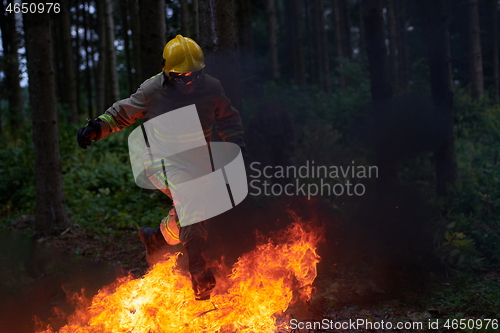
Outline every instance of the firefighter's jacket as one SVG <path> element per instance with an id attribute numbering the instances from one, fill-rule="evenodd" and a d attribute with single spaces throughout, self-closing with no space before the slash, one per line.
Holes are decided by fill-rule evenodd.
<path id="1" fill-rule="evenodd" d="M 221 138 L 225 141 L 244 146 L 243 135 L 243 128 L 240 116 L 237 110 L 231 106 L 231 102 L 226 96 L 219 81 L 205 73 L 196 90 L 192 94 L 184 95 L 173 87 L 163 72 L 143 82 L 137 91 L 128 98 L 116 102 L 102 115 L 98 117 L 104 120 L 100 122 L 101 130 L 101 136 L 97 139 L 102 139 L 108 135 L 132 124 L 138 119 L 142 118 L 148 120 L 170 111 L 193 104 L 196 106 L 200 122 L 207 142 L 211 142 L 212 132 L 214 126 Z"/>

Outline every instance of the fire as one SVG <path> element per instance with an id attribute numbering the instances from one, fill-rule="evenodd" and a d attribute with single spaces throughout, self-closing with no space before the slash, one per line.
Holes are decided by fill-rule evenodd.
<path id="1" fill-rule="evenodd" d="M 146 275 L 139 279 L 123 278 L 112 285 L 104 288 L 93 298 L 90 305 L 83 298 L 79 300 L 80 308 L 68 320 L 68 324 L 60 329 L 60 333 L 106 332 L 131 332 L 135 333 L 164 332 L 188 333 L 199 332 L 273 332 L 285 326 L 276 321 L 298 297 L 308 301 L 312 293 L 312 284 L 317 275 L 316 264 L 320 261 L 316 251 L 316 246 L 321 237 L 318 229 L 314 230 L 310 224 L 298 222 L 291 225 L 274 240 L 269 239 L 239 259 L 226 279 L 218 277 L 216 293 L 209 301 L 195 301 L 189 276 L 176 268 L 178 254 L 170 256 L 166 260 L 155 265 Z M 41 332 L 49 333 L 54 332 L 50 327 Z"/>

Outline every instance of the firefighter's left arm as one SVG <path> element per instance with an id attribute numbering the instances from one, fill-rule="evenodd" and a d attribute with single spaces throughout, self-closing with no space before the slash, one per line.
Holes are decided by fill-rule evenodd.
<path id="1" fill-rule="evenodd" d="M 239 112 L 231 105 L 231 101 L 225 96 L 223 89 L 221 95 L 218 99 L 218 103 L 215 115 L 215 128 L 223 140 L 227 142 L 231 142 L 236 144 L 240 146 L 245 152 L 246 148 L 243 138 L 244 130 Z"/>

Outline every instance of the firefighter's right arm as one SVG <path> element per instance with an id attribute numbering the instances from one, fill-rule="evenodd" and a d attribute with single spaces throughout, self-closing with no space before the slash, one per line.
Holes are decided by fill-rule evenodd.
<path id="1" fill-rule="evenodd" d="M 101 120 L 100 124 L 101 134 L 97 141 L 107 136 L 113 132 L 117 132 L 123 128 L 132 125 L 137 119 L 144 118 L 145 112 L 148 110 L 149 100 L 141 87 L 137 91 L 128 98 L 116 102 L 101 115 L 97 118 Z"/>
<path id="2" fill-rule="evenodd" d="M 144 115 L 148 108 L 148 98 L 141 87 L 137 91 L 128 98 L 116 102 L 103 114 L 94 120 L 88 122 L 87 126 L 80 129 L 77 133 L 77 141 L 81 148 L 85 149 L 92 145 L 92 139 L 95 142 L 107 136 L 113 132 L 117 132 L 123 128 L 129 126 L 134 123 L 137 119 L 144 118 Z"/>

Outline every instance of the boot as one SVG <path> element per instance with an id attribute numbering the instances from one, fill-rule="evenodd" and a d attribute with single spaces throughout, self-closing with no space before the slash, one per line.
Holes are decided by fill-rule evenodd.
<path id="1" fill-rule="evenodd" d="M 168 245 L 163 236 L 161 232 L 159 227 L 152 229 L 148 227 L 141 227 L 139 231 L 139 236 L 146 249 L 146 261 L 150 266 L 157 262 L 157 260 L 163 251 Z"/>
<path id="2" fill-rule="evenodd" d="M 203 256 L 205 248 L 205 240 L 200 237 L 191 240 L 184 245 L 188 254 L 189 264 L 189 270 L 191 274 L 192 284 L 196 300 L 206 300 L 210 299 L 210 295 L 216 284 L 216 281 L 214 276 L 210 269 L 206 267 L 206 262 Z"/>

